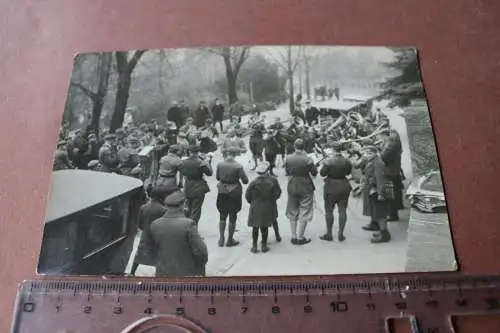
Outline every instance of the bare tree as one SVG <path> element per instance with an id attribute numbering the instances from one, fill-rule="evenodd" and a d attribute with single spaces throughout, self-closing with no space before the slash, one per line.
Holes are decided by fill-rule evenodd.
<path id="1" fill-rule="evenodd" d="M 226 75 L 228 90 L 228 95 L 229 103 L 232 104 L 238 100 L 236 84 L 238 75 L 243 64 L 248 58 L 250 53 L 250 47 L 235 47 L 225 46 L 227 47 L 212 48 L 208 48 L 207 51 L 213 54 L 220 55 L 223 59 L 226 71 Z"/>
<path id="2" fill-rule="evenodd" d="M 131 58 L 129 60 L 129 52 L 123 51 L 115 52 L 116 62 L 116 67 L 118 75 L 118 85 L 116 95 L 114 111 L 111 119 L 110 132 L 112 133 L 118 128 L 122 127 L 126 110 L 130 90 L 132 73 L 137 64 L 142 56 L 147 51 L 141 50 L 134 52 Z"/>
<path id="3" fill-rule="evenodd" d="M 281 67 L 286 73 L 288 79 L 289 99 L 289 103 L 290 113 L 293 113 L 295 109 L 294 94 L 294 75 L 300 62 L 301 62 L 303 58 L 304 46 L 292 46 L 288 45 L 289 46 L 274 49 L 275 52 L 268 52 L 268 55 L 275 60 L 277 65 Z"/>
<path id="4" fill-rule="evenodd" d="M 90 128 L 97 134 L 99 133 L 99 127 L 100 119 L 105 100 L 108 90 L 108 85 L 111 69 L 112 57 L 112 53 L 101 53 L 97 55 L 98 59 L 97 74 L 97 91 L 95 92 L 89 87 L 75 81 L 71 81 L 71 86 L 78 88 L 92 101 L 92 112 Z M 74 62 L 78 63 L 78 59 Z"/>

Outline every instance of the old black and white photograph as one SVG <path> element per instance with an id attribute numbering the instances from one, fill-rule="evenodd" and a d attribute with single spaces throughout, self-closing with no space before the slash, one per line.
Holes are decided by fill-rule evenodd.
<path id="1" fill-rule="evenodd" d="M 433 130 L 416 48 L 406 47 L 377 47 L 284 45 L 280 46 L 231 46 L 123 51 L 79 54 L 75 57 L 58 137 L 54 142 L 54 161 L 37 273 L 55 275 L 111 275 L 177 277 L 194 276 L 267 276 L 452 271 L 457 269 L 434 133 L 439 137 L 439 129 Z"/>

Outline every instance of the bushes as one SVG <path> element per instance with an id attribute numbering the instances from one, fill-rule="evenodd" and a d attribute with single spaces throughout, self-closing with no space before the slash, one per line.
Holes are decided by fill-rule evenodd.
<path id="1" fill-rule="evenodd" d="M 407 125 L 407 129 L 412 161 L 412 167 L 414 176 L 420 176 L 432 170 L 440 169 L 439 168 L 438 158 L 432 129 L 428 110 L 426 105 L 421 106 L 410 106 L 404 109 L 404 116 Z"/>

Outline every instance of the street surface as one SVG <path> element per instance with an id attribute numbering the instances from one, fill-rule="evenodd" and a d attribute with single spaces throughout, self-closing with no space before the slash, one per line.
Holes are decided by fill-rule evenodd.
<path id="1" fill-rule="evenodd" d="M 290 244 L 291 232 L 285 213 L 287 196 L 286 192 L 287 178 L 279 160 L 280 167 L 276 170 L 283 193 L 278 202 L 278 221 L 282 238 L 282 243 L 276 243 L 273 230 L 269 227 L 269 245 L 271 249 L 268 253 L 251 253 L 251 228 L 247 227 L 247 220 L 249 204 L 244 201 L 242 210 L 239 215 L 235 238 L 241 242 L 239 246 L 229 248 L 217 246 L 219 214 L 216 208 L 217 182 L 214 176 L 206 178 L 212 191 L 206 195 L 198 230 L 208 246 L 209 260 L 206 269 L 207 276 L 297 275 L 353 274 L 360 273 L 388 273 L 405 271 L 407 260 L 407 236 L 409 209 L 400 212 L 401 221 L 388 223 L 392 238 L 391 242 L 382 244 L 371 244 L 370 240 L 372 233 L 361 229 L 361 226 L 369 222 L 369 218 L 362 215 L 362 198 L 350 198 L 347 225 L 345 231 L 346 240 L 342 243 L 337 241 L 335 231 L 338 225 L 334 224 L 334 242 L 328 242 L 318 239 L 326 231 L 323 204 L 323 179 L 318 176 L 314 181 L 316 187 L 315 198 L 315 213 L 313 221 L 308 225 L 305 236 L 313 239 L 311 243 L 301 246 Z M 387 111 L 392 127 L 399 131 L 403 146 L 403 169 L 409 181 L 411 180 L 411 163 L 405 122 L 397 110 Z M 283 120 L 287 119 L 289 113 L 287 105 L 281 105 L 278 110 L 266 112 L 268 122 L 272 122 L 276 116 Z M 256 173 L 249 170 L 252 166 L 250 152 L 239 158 L 244 165 L 250 180 L 256 178 Z M 154 276 L 154 268 L 141 265 L 135 275 Z M 222 158 L 219 150 L 214 155 L 213 165 L 214 171 L 217 164 Z M 137 238 L 127 272 L 131 266 L 137 244 Z M 242 122 L 246 122 L 248 118 L 244 116 Z M 337 213 L 335 209 L 334 215 L 337 222 Z"/>

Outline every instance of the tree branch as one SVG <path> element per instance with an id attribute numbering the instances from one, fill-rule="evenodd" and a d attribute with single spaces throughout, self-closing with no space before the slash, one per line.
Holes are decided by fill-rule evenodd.
<path id="1" fill-rule="evenodd" d="M 92 99 L 95 99 L 97 96 L 97 94 L 91 91 L 91 90 L 80 84 L 75 82 L 70 82 L 70 85 L 74 87 L 78 88 L 83 91 L 86 95 Z"/>
<path id="2" fill-rule="evenodd" d="M 128 70 L 130 74 L 132 72 L 142 56 L 146 51 L 147 50 L 140 50 L 135 52 L 132 58 L 128 63 Z"/>
<path id="3" fill-rule="evenodd" d="M 292 72 L 295 72 L 299 63 L 300 63 L 301 59 L 301 54 L 303 51 L 303 47 L 301 46 L 299 46 L 299 51 L 297 55 L 297 58 L 295 60 L 295 64 L 293 66 Z"/>
<path id="4" fill-rule="evenodd" d="M 244 62 L 248 59 L 250 52 L 250 47 L 243 47 L 239 56 L 239 58 L 235 64 L 234 69 L 235 76 L 237 76 Z"/>

